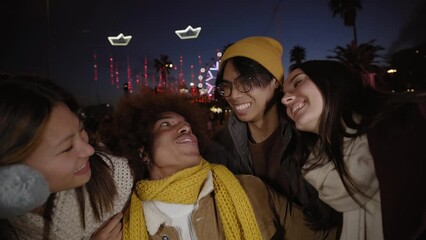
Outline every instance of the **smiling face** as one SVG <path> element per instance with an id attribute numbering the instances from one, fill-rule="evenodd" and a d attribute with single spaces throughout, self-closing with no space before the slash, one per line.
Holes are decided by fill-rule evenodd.
<path id="1" fill-rule="evenodd" d="M 23 163 L 29 165 L 42 173 L 48 182 L 50 192 L 57 192 L 82 186 L 90 180 L 91 173 L 89 161 L 89 156 L 95 153 L 92 146 L 88 144 L 88 136 L 81 122 L 75 114 L 69 110 L 69 108 L 62 104 L 59 104 L 54 107 L 43 133 L 41 139 L 40 143 L 33 153 L 26 158 Z"/>
<path id="2" fill-rule="evenodd" d="M 265 115 L 265 111 L 268 104 L 274 97 L 275 89 L 279 87 L 278 81 L 270 81 L 266 86 L 262 87 L 253 85 L 250 91 L 243 93 L 237 90 L 235 86 L 236 82 L 234 81 L 241 75 L 235 68 L 231 60 L 226 65 L 223 72 L 223 82 L 232 82 L 234 85 L 230 96 L 224 97 L 233 110 L 237 116 L 241 121 L 251 123 L 255 123 L 262 120 Z"/>
<path id="3" fill-rule="evenodd" d="M 198 145 L 197 137 L 192 132 L 191 127 L 182 116 L 174 112 L 163 112 L 153 126 L 153 136 L 152 151 L 150 171 L 150 179 L 160 179 L 165 178 L 181 170 L 195 166 L 200 162 L 201 158 Z"/>
<path id="4" fill-rule="evenodd" d="M 299 68 L 293 70 L 284 82 L 283 89 L 285 93 L 281 101 L 286 107 L 286 112 L 289 118 L 293 120 L 297 129 L 301 131 L 316 133 L 319 134 L 319 125 L 324 106 L 324 102 L 323 97 L 320 91 L 313 81 Z"/>

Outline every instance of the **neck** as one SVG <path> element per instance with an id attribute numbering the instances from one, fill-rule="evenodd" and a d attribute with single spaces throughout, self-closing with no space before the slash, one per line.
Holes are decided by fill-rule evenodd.
<path id="1" fill-rule="evenodd" d="M 249 129 L 252 139 L 257 143 L 263 142 L 265 140 L 272 135 L 272 133 L 276 130 L 279 125 L 279 119 L 277 111 L 277 107 L 275 104 L 264 116 L 261 120 L 255 122 L 249 123 L 248 124 Z"/>

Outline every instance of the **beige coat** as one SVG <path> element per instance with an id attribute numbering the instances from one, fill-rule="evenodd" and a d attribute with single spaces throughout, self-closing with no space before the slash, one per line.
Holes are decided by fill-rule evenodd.
<path id="1" fill-rule="evenodd" d="M 355 197 L 362 207 L 357 203 L 347 191 L 342 182 L 332 162 L 328 162 L 323 166 L 305 173 L 305 179 L 315 187 L 318 191 L 320 199 L 338 211 L 343 213 L 343 225 L 340 240 L 379 240 L 384 239 L 382 227 L 382 219 L 380 197 L 379 184 L 375 171 L 374 162 L 369 149 L 367 136 L 363 135 L 354 139 L 345 138 L 344 159 L 347 170 L 353 179 L 357 184 L 358 189 L 363 192 L 365 196 L 359 193 L 355 193 Z M 309 159 L 307 165 L 309 165 Z"/>
<path id="2" fill-rule="evenodd" d="M 336 239 L 335 233 L 331 233 L 325 238 L 319 232 L 315 233 L 306 226 L 300 209 L 296 208 L 295 206 L 291 207 L 285 198 L 278 194 L 256 177 L 251 175 L 241 175 L 237 177 L 246 192 L 253 207 L 254 212 L 263 237 L 263 239 L 302 239 L 307 240 L 312 239 Z M 198 240 L 209 239 L 207 240 L 225 239 L 224 232 L 220 218 L 214 202 L 214 192 L 211 192 L 200 198 L 196 208 L 192 214 L 191 218 L 193 230 Z M 155 234 L 149 237 L 152 239 L 165 240 L 175 240 L 179 239 L 179 234 L 175 228 L 161 224 Z M 147 213 L 144 205 L 145 218 L 148 219 L 156 214 Z"/>

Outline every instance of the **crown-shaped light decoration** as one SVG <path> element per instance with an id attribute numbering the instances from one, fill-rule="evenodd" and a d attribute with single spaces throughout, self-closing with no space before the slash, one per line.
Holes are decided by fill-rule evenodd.
<path id="1" fill-rule="evenodd" d="M 191 25 L 187 25 L 189 26 L 185 29 L 183 30 L 176 30 L 175 32 L 181 40 L 182 39 L 192 39 L 197 38 L 201 30 L 201 27 L 194 28 L 193 29 Z"/>
<path id="2" fill-rule="evenodd" d="M 132 38 L 132 36 L 131 35 L 127 36 L 124 36 L 121 32 L 119 35 L 115 37 L 113 36 L 108 37 L 108 39 L 112 46 L 127 46 Z"/>

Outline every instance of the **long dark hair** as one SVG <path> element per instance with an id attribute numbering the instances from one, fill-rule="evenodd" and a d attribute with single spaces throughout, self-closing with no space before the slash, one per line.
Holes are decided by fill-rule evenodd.
<path id="1" fill-rule="evenodd" d="M 0 80 L 0 94 L 1 98 L 0 105 L 0 166 L 20 163 L 34 151 L 40 143 L 47 122 L 54 107 L 58 104 L 63 103 L 73 112 L 77 114 L 80 108 L 75 98 L 68 92 L 51 81 L 35 76 L 2 76 Z M 84 201 L 84 193 L 83 189 L 86 188 L 89 195 L 90 203 L 96 219 L 100 220 L 103 213 L 112 209 L 113 205 L 112 200 L 117 193 L 111 171 L 112 171 L 96 153 L 90 159 L 92 175 L 88 183 L 84 186 L 75 189 L 80 208 L 82 225 L 85 226 L 84 209 L 90 206 L 85 206 Z M 56 194 L 52 193 L 49 197 L 45 205 L 43 216 L 45 221 L 44 238 L 48 240 L 52 221 L 53 207 Z M 9 232 L 14 232 L 8 223 L 1 222 L 8 226 Z"/>
<path id="2" fill-rule="evenodd" d="M 301 169 L 304 165 L 309 155 L 313 153 L 314 157 L 313 164 L 304 170 L 308 171 L 320 167 L 330 161 L 333 163 L 346 189 L 352 197 L 358 204 L 360 203 L 353 195 L 357 192 L 364 195 L 357 187 L 356 183 L 349 175 L 343 160 L 343 142 L 345 137 L 353 140 L 357 137 L 364 134 L 382 120 L 390 113 L 408 103 L 426 99 L 426 94 L 398 94 L 380 91 L 367 86 L 363 82 L 363 77 L 362 73 L 353 71 L 340 62 L 325 60 L 315 60 L 305 62 L 295 67 L 301 69 L 313 81 L 320 91 L 324 100 L 324 108 L 320 119 L 319 128 L 319 134 L 303 132 L 298 132 L 298 149 L 296 153 L 297 163 Z M 327 162 L 323 162 L 323 156 L 327 158 Z"/>

